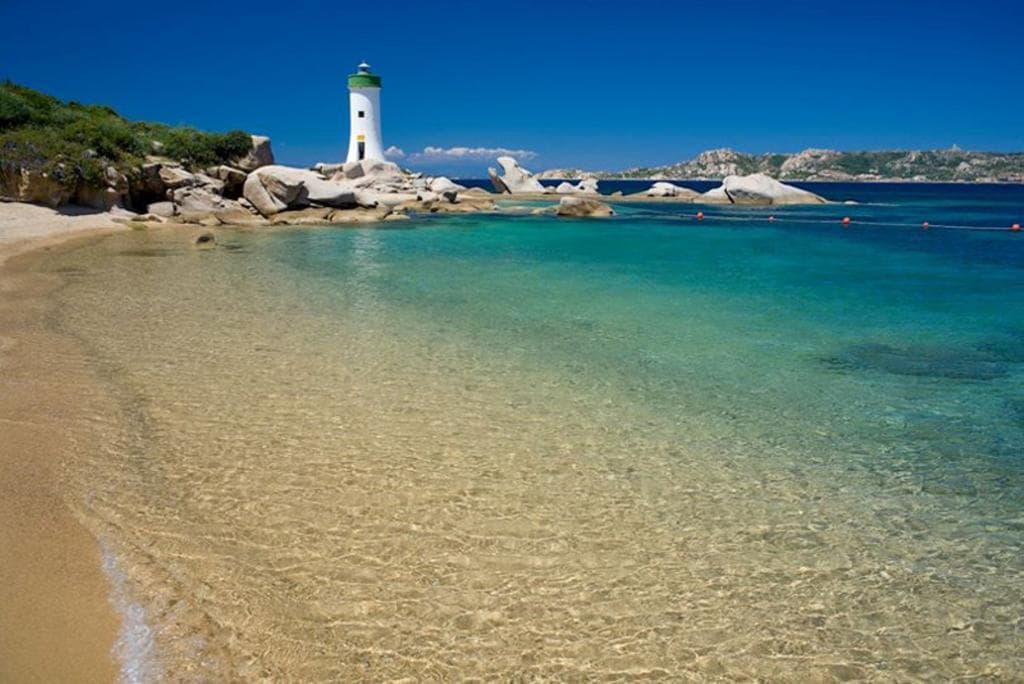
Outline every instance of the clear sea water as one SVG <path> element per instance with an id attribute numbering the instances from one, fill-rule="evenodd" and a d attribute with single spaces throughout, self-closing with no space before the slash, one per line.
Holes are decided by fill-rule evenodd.
<path id="1" fill-rule="evenodd" d="M 931 679 L 1024 677 L 1024 236 L 1006 228 L 1024 219 L 1024 186 L 817 184 L 810 189 L 850 205 L 779 208 L 706 207 L 700 223 L 689 205 L 620 204 L 610 220 L 568 220 L 545 216 L 429 216 L 386 227 L 220 232 L 216 250 L 198 251 L 159 230 L 116 235 L 52 258 L 48 267 L 66 278 L 54 327 L 81 340 L 100 389 L 120 408 L 94 422 L 107 447 L 78 457 L 81 512 L 112 550 L 155 631 L 160 666 L 169 677 L 289 677 L 302 680 L 478 677 L 605 678 Z"/>

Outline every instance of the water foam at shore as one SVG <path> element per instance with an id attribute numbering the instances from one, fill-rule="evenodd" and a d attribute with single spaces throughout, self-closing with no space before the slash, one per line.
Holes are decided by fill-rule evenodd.
<path id="1" fill-rule="evenodd" d="M 156 649 L 153 631 L 147 621 L 146 610 L 141 604 L 131 598 L 126 586 L 126 579 L 114 553 L 107 546 L 102 546 L 103 569 L 111 584 L 110 601 L 115 610 L 121 618 L 121 625 L 114 651 L 120 664 L 121 672 L 120 681 L 124 684 L 143 684 L 160 680 L 162 674 L 156 655 Z"/>

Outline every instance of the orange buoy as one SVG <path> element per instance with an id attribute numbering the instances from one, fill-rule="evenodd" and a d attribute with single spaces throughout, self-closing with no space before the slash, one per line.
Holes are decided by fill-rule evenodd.
<path id="1" fill-rule="evenodd" d="M 703 220 L 704 216 L 703 212 L 699 211 L 698 213 L 697 211 L 696 217 L 698 221 Z"/>
<path id="2" fill-rule="evenodd" d="M 1018 232 L 1022 229 L 1019 223 L 1014 223 L 1011 227 L 1011 231 Z"/>
<path id="3" fill-rule="evenodd" d="M 928 230 L 930 226 L 929 222 L 926 221 L 922 223 L 922 227 L 924 230 Z"/>
<path id="4" fill-rule="evenodd" d="M 843 218 L 841 222 L 844 226 L 848 226 L 851 222 L 850 216 L 849 218 L 848 216 Z"/>

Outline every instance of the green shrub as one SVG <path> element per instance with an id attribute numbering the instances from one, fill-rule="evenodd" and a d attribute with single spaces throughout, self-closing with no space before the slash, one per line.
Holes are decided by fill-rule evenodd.
<path id="1" fill-rule="evenodd" d="M 6 130 L 24 125 L 30 122 L 32 115 L 31 109 L 26 101 L 15 93 L 10 91 L 5 88 L 0 88 L 0 131 Z"/>
<path id="2" fill-rule="evenodd" d="M 106 166 L 112 165 L 131 178 L 137 177 L 144 157 L 154 151 L 155 141 L 164 145 L 161 154 L 176 160 L 193 169 L 224 163 L 245 155 L 251 147 L 249 134 L 238 130 L 225 133 L 207 133 L 185 127 L 172 127 L 157 123 L 127 121 L 109 106 L 66 102 L 26 87 L 6 80 L 0 84 L 0 174 L 10 175 L 22 168 L 42 171 L 57 176 L 72 174 L 86 181 L 100 182 Z"/>
<path id="3" fill-rule="evenodd" d="M 193 168 L 199 168 L 228 162 L 232 159 L 246 154 L 251 146 L 251 138 L 246 132 L 234 131 L 225 134 L 215 133 L 206 133 L 190 128 L 173 128 L 164 132 L 160 139 L 164 146 L 163 154 Z"/>
<path id="4" fill-rule="evenodd" d="M 64 127 L 63 131 L 67 140 L 81 144 L 95 151 L 97 155 L 113 161 L 120 161 L 127 158 L 144 156 L 147 151 L 147 142 L 133 130 L 131 126 L 122 119 L 89 117 L 80 119 Z"/>

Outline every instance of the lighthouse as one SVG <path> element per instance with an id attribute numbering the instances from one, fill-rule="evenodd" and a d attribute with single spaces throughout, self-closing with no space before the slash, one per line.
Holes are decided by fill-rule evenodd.
<path id="1" fill-rule="evenodd" d="M 370 65 L 364 62 L 358 65 L 358 71 L 348 77 L 348 85 L 350 96 L 350 140 L 346 162 L 360 161 L 365 159 L 384 160 L 380 118 L 380 102 L 381 76 L 370 73 Z"/>

